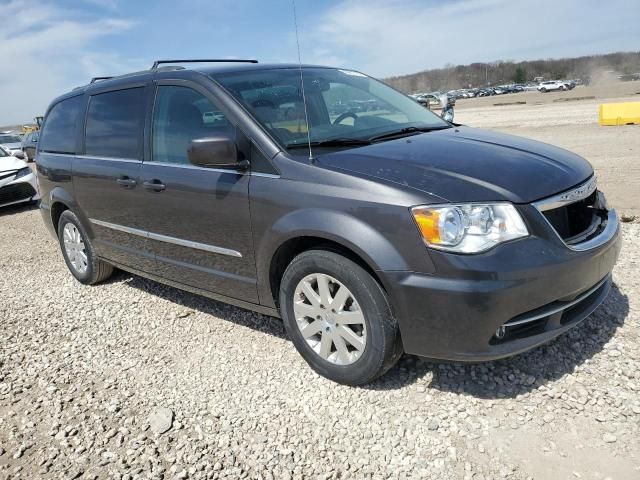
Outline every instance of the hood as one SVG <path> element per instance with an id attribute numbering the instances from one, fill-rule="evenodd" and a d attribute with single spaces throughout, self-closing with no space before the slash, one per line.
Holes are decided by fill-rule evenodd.
<path id="1" fill-rule="evenodd" d="M 4 157 L 0 157 L 0 177 L 4 172 L 14 171 L 18 170 L 22 168 L 27 167 L 27 163 L 24 161 L 17 158 L 13 156 L 8 156 Z"/>
<path id="2" fill-rule="evenodd" d="M 448 128 L 354 149 L 322 154 L 317 157 L 317 163 L 325 167 L 389 181 L 425 192 L 451 202 L 509 201 L 516 203 L 529 203 L 568 189 L 584 181 L 593 174 L 592 166 L 580 156 L 557 147 L 520 137 L 465 127 Z"/>

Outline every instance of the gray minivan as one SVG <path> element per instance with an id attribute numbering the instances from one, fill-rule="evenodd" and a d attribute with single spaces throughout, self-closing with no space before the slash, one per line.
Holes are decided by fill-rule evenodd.
<path id="1" fill-rule="evenodd" d="M 390 368 L 403 352 L 439 359 L 469 361 L 491 360 L 522 352 L 548 341 L 582 321 L 606 298 L 611 285 L 611 272 L 621 249 L 617 213 L 608 207 L 589 163 L 573 153 L 531 140 L 448 123 L 403 94 L 362 73 L 346 69 L 226 60 L 219 64 L 188 69 L 156 62 L 150 70 L 94 82 L 55 99 L 47 111 L 36 154 L 43 219 L 59 243 L 69 271 L 82 283 L 93 284 L 108 278 L 114 267 L 218 300 L 281 318 L 294 345 L 315 371 L 338 382 L 353 385 L 371 382 Z"/>

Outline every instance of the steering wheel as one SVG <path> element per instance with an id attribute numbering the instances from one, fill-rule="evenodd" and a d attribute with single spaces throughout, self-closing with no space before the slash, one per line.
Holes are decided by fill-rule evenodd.
<path id="1" fill-rule="evenodd" d="M 358 115 L 355 113 L 350 111 L 344 113 L 340 115 L 333 121 L 333 125 L 337 125 L 347 118 L 353 118 L 354 122 L 358 119 Z"/>

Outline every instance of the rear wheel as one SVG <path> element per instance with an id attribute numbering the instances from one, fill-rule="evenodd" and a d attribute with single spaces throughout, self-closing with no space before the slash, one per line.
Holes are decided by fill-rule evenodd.
<path id="1" fill-rule="evenodd" d="M 539 90 L 543 93 L 546 93 L 547 91 L 547 89 L 546 88 L 542 88 Z"/>
<path id="2" fill-rule="evenodd" d="M 94 284 L 105 280 L 113 273 L 113 267 L 97 257 L 94 252 L 94 249 L 84 228 L 75 214 L 68 209 L 61 214 L 58 224 L 58 236 L 63 256 L 68 267 L 73 276 L 80 282 L 84 284 Z"/>
<path id="3" fill-rule="evenodd" d="M 401 343 L 397 324 L 393 316 L 385 293 L 375 279 L 359 265 L 336 253 L 322 250 L 312 250 L 298 255 L 285 270 L 280 291 L 280 307 L 285 327 L 297 350 L 314 370 L 321 375 L 342 384 L 357 385 L 369 383 L 384 373 L 395 364 L 402 353 Z"/>

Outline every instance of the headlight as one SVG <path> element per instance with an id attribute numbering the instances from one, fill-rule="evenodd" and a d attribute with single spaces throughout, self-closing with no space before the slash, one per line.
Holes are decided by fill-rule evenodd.
<path id="1" fill-rule="evenodd" d="M 28 175 L 32 173 L 32 171 L 30 167 L 25 167 L 17 171 L 15 179 L 18 179 Z"/>
<path id="2" fill-rule="evenodd" d="M 528 231 L 521 217 L 513 205 L 505 203 L 499 204 L 471 204 L 428 206 L 420 206 L 412 208 L 412 212 L 420 232 L 426 244 L 433 248 L 461 253 L 478 253 L 488 250 L 498 244 L 507 241 L 527 236 Z"/>

